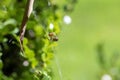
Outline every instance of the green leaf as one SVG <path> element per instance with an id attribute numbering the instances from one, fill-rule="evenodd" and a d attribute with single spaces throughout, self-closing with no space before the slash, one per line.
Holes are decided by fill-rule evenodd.
<path id="1" fill-rule="evenodd" d="M 34 30 L 37 37 L 40 37 L 44 35 L 44 31 L 42 26 L 40 25 L 36 25 L 35 27 L 34 25 Z"/>
<path id="2" fill-rule="evenodd" d="M 1 59 L 0 62 L 0 71 L 3 67 L 3 63 Z"/>
<path id="3" fill-rule="evenodd" d="M 44 75 L 42 79 L 43 80 L 52 80 L 50 76 L 45 72 L 42 74 Z"/>
<path id="4" fill-rule="evenodd" d="M 16 20 L 11 18 L 11 19 L 6 20 L 3 24 L 5 26 L 9 25 L 10 24 L 15 26 L 17 24 Z"/>

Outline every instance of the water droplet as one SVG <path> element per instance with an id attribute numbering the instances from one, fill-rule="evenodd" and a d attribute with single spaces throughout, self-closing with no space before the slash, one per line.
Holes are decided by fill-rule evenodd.
<path id="1" fill-rule="evenodd" d="M 29 64 L 29 62 L 28 61 L 24 61 L 23 64 L 23 66 L 27 67 Z"/>
<path id="2" fill-rule="evenodd" d="M 54 28 L 54 25 L 51 23 L 50 22 L 49 28 L 52 29 Z"/>
<path id="3" fill-rule="evenodd" d="M 67 15 L 65 15 L 63 19 L 63 20 L 66 24 L 70 24 L 72 21 L 71 17 Z"/>
<path id="4" fill-rule="evenodd" d="M 101 79 L 102 80 L 112 80 L 112 77 L 108 74 L 104 74 Z"/>

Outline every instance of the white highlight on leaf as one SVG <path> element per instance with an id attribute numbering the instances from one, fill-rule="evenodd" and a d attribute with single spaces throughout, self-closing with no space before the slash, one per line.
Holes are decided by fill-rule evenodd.
<path id="1" fill-rule="evenodd" d="M 48 0 L 48 6 L 51 6 L 51 4 Z"/>
<path id="2" fill-rule="evenodd" d="M 102 80 L 112 80 L 112 77 L 110 75 L 106 74 L 104 74 L 101 79 Z"/>
<path id="3" fill-rule="evenodd" d="M 28 61 L 24 61 L 23 63 L 24 64 L 22 65 L 27 67 L 29 64 L 29 62 Z"/>
<path id="4" fill-rule="evenodd" d="M 72 21 L 71 17 L 67 15 L 65 15 L 63 19 L 63 20 L 66 24 L 70 24 Z"/>
<path id="5" fill-rule="evenodd" d="M 54 27 L 54 26 L 51 22 L 49 25 L 50 30 L 51 29 L 55 28 Z"/>

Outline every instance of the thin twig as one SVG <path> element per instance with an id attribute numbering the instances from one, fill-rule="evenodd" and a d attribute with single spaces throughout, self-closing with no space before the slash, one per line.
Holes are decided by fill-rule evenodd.
<path id="1" fill-rule="evenodd" d="M 33 6 L 34 0 L 27 0 L 27 2 L 24 15 L 23 18 L 21 25 L 20 34 L 20 46 L 23 53 L 23 40 L 26 28 L 26 24 L 28 20 L 28 18 L 29 18 L 31 13 L 33 10 Z"/>

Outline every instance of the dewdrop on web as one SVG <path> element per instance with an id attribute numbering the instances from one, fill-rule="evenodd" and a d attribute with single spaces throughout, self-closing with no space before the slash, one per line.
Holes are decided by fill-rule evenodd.
<path id="1" fill-rule="evenodd" d="M 112 77 L 108 74 L 104 74 L 101 78 L 101 80 L 112 80 Z"/>
<path id="2" fill-rule="evenodd" d="M 69 24 L 73 21 L 72 20 L 70 16 L 66 15 L 63 17 L 63 19 L 64 23 Z"/>
<path id="3" fill-rule="evenodd" d="M 54 27 L 55 26 L 51 23 L 49 24 L 49 28 L 52 30 Z"/>

